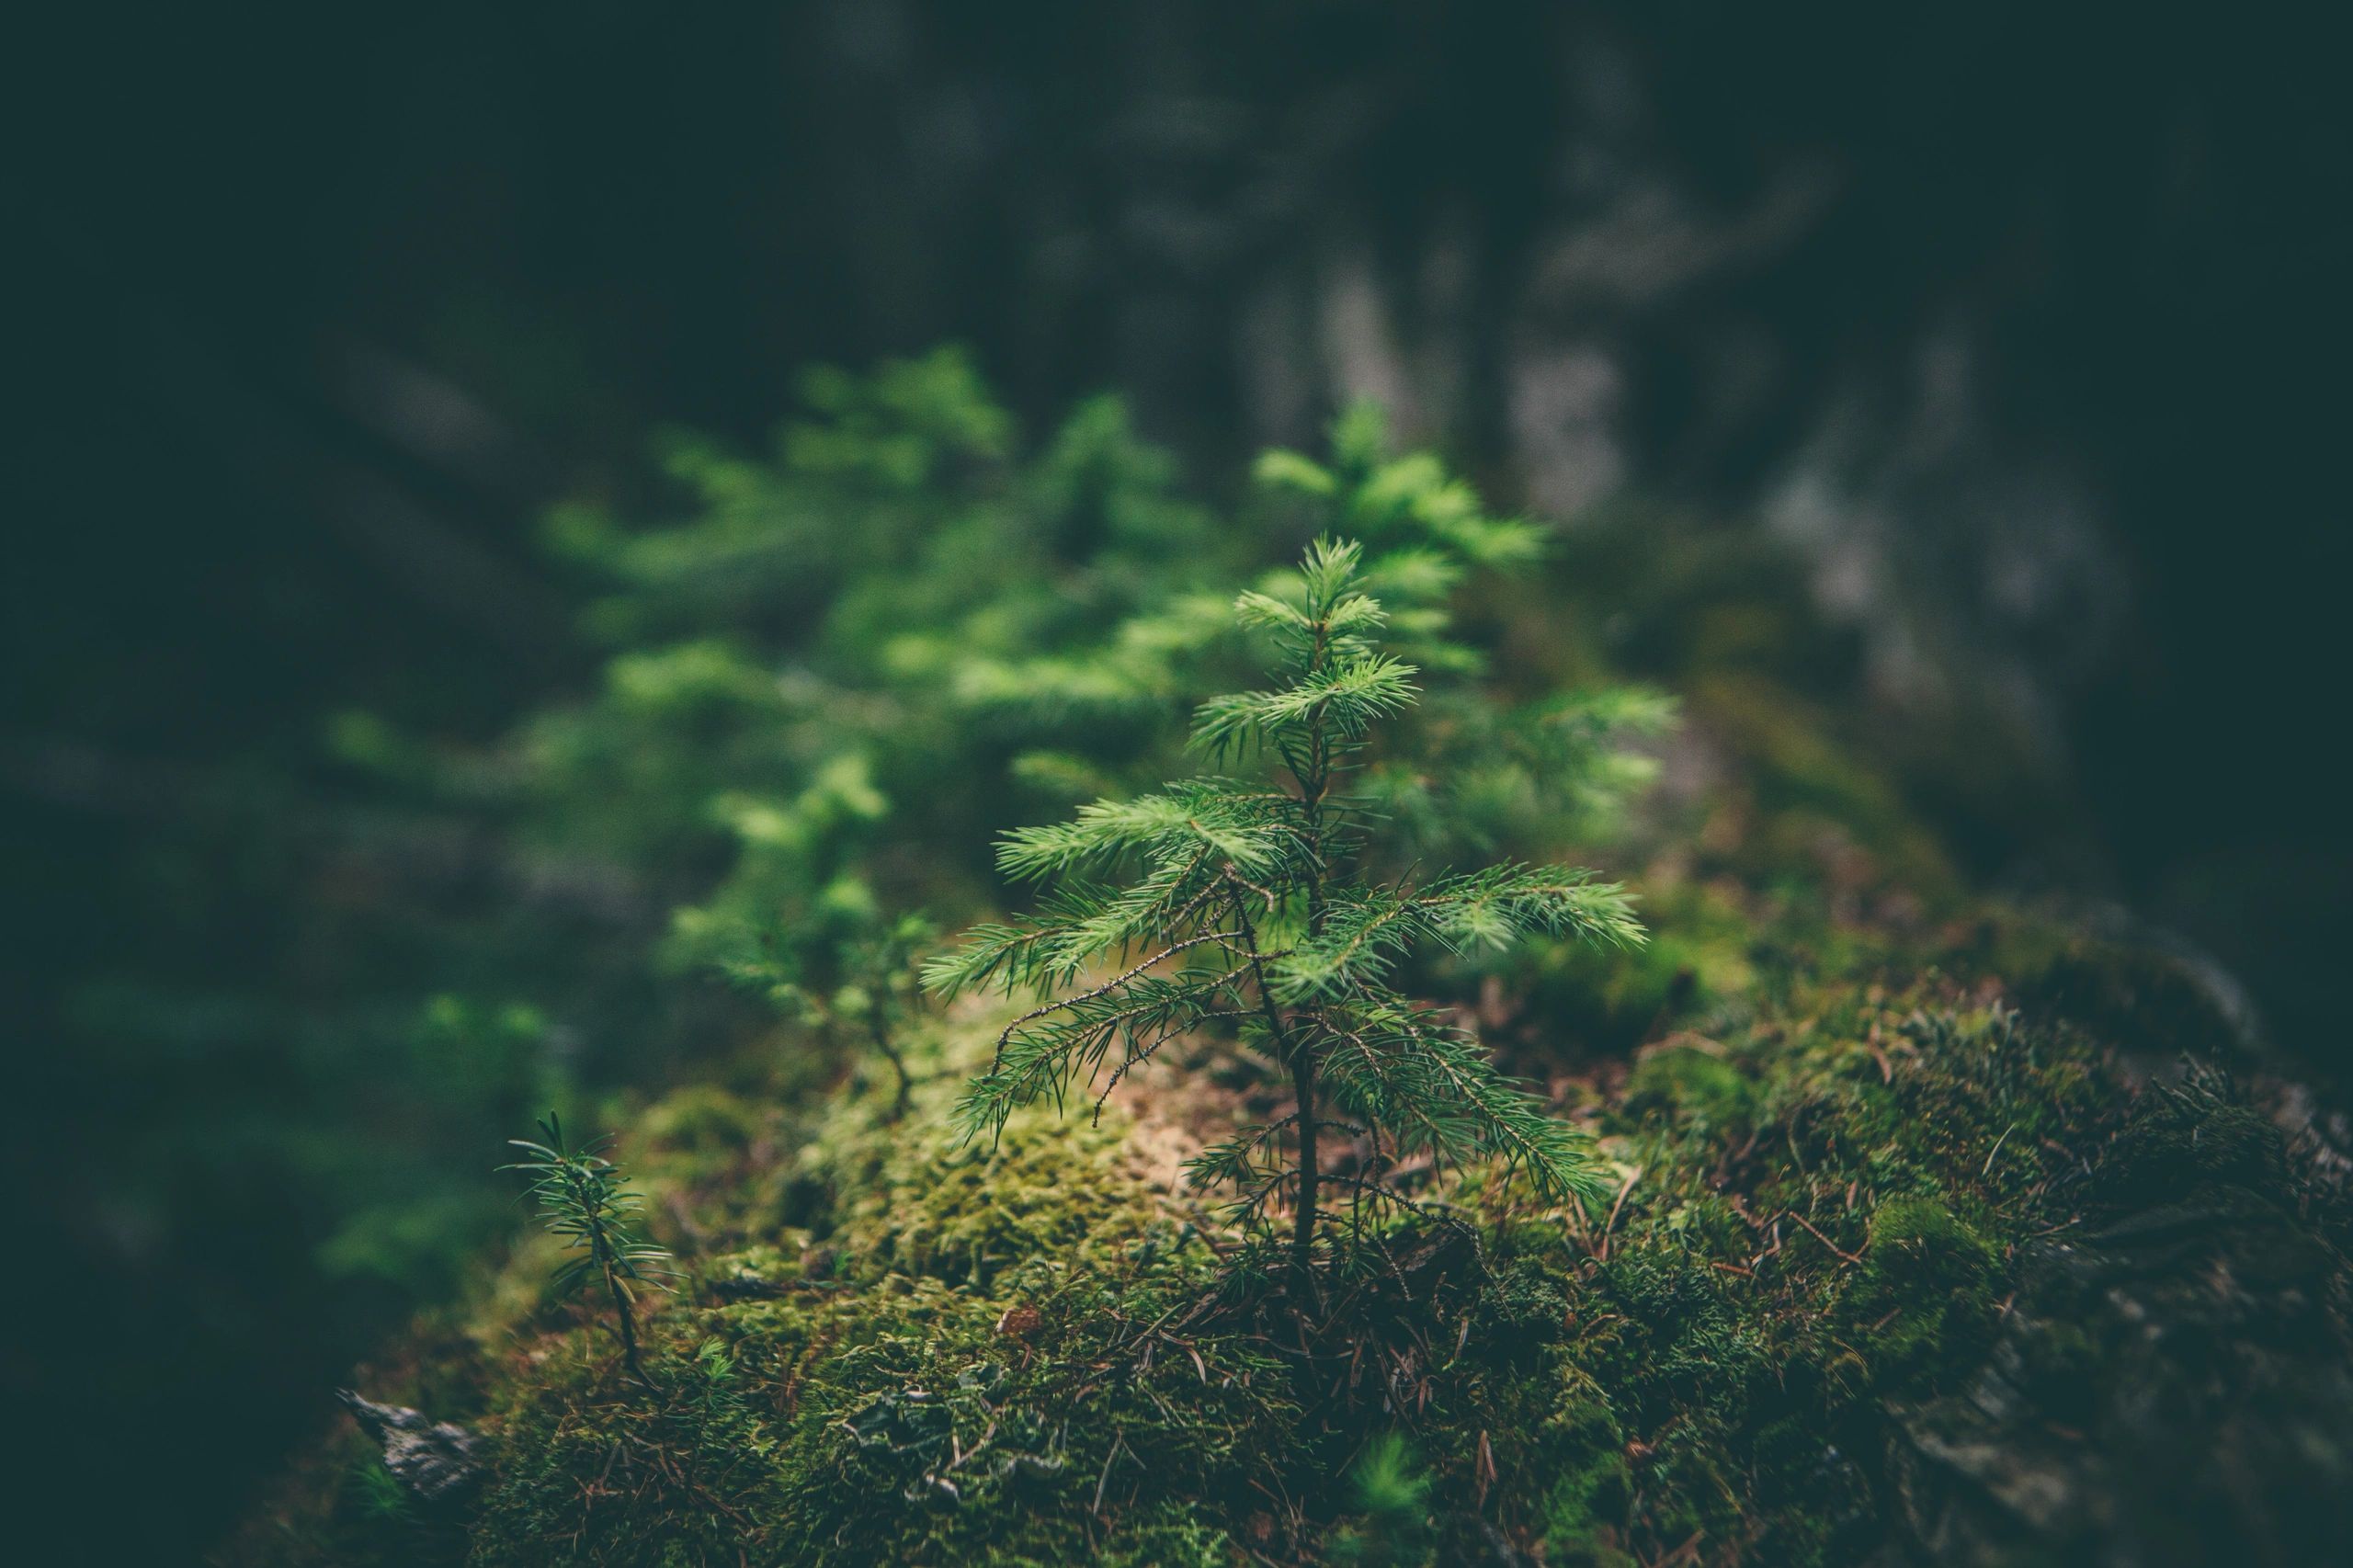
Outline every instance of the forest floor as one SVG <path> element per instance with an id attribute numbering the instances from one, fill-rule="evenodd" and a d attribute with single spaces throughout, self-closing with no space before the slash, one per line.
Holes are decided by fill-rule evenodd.
<path id="1" fill-rule="evenodd" d="M 632 1382 L 593 1304 L 550 1296 L 551 1244 L 526 1242 L 355 1375 L 361 1395 L 458 1426 L 448 1491 L 428 1503 L 389 1468 L 377 1436 L 338 1417 L 222 1555 L 233 1562 L 1019 1562 L 2118 1563 L 2323 1560 L 2353 1523 L 2353 1300 L 2342 1163 L 2188 970 L 2034 916 L 1934 891 L 1936 869 L 1900 836 L 1715 791 L 1705 823 L 1633 871 L 1657 937 L 1637 959 L 1546 958 L 1489 987 L 1470 1011 L 1501 1058 L 1594 1132 L 1617 1177 L 1608 1202 L 1551 1208 L 1491 1170 L 1415 1172 L 1420 1215 L 1338 1212 L 1350 1260 L 1305 1294 L 1227 1289 L 1231 1233 L 1178 1179 L 1182 1161 L 1241 1114 L 1277 1108 L 1265 1066 L 1212 1040 L 1124 1087 L 1101 1114 L 1025 1112 L 995 1145 L 960 1141 L 949 1111 L 1001 1020 L 967 1006 L 910 1042 L 920 1082 L 897 1117 L 887 1068 L 780 1051 L 641 1106 L 617 1148 L 685 1275 L 641 1312 L 651 1387 Z"/>

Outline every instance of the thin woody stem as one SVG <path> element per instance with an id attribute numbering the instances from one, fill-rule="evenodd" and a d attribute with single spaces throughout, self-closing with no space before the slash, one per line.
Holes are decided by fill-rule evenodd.
<path id="1" fill-rule="evenodd" d="M 617 1273 L 610 1239 L 602 1221 L 592 1221 L 589 1229 L 592 1256 L 604 1278 L 616 1316 L 618 1336 L 621 1343 L 626 1366 L 634 1380 L 649 1388 L 653 1386 L 642 1365 L 634 1326 L 632 1304 Z"/>
<path id="2" fill-rule="evenodd" d="M 1231 903 L 1241 933 L 1260 1005 L 1279 1057 L 1290 1063 L 1296 1104 L 1298 1154 L 1297 1200 L 1292 1245 L 1293 1267 L 1303 1279 L 1312 1267 L 1319 1169 L 1317 1126 L 1314 1111 L 1315 1072 L 1313 1055 L 1303 1038 L 1295 1045 L 1276 1007 L 1267 985 L 1253 927 L 1237 886 L 1232 891 Z"/>
<path id="3" fill-rule="evenodd" d="M 869 1028 L 875 1048 L 890 1063 L 895 1073 L 896 1087 L 892 1115 L 893 1120 L 903 1118 L 910 1108 L 912 1086 L 910 1073 L 904 1057 L 898 1049 L 882 1017 L 878 1000 L 869 1017 Z"/>

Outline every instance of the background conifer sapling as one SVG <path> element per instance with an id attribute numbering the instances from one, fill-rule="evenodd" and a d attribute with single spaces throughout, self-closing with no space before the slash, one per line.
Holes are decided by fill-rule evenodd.
<path id="1" fill-rule="evenodd" d="M 904 1116 L 909 1108 L 913 1081 L 904 1052 L 903 1025 L 921 1008 L 920 955 L 936 939 L 936 929 L 925 916 L 910 914 L 884 922 L 840 945 L 839 982 L 823 1002 L 824 1018 L 862 1031 L 877 1053 L 885 1059 L 895 1076 L 892 1116 Z"/>
<path id="2" fill-rule="evenodd" d="M 557 1290 L 567 1295 L 593 1278 L 602 1282 L 615 1314 L 616 1330 L 629 1371 L 640 1382 L 652 1386 L 641 1364 L 633 1316 L 635 1286 L 662 1287 L 662 1278 L 673 1273 L 668 1252 L 646 1241 L 637 1228 L 642 1199 L 623 1187 L 627 1176 L 600 1153 L 602 1142 L 579 1150 L 566 1150 L 559 1119 L 552 1115 L 539 1124 L 544 1142 L 509 1140 L 530 1158 L 500 1167 L 531 1174 L 530 1195 L 538 1200 L 547 1229 L 574 1251 L 554 1275 Z"/>
<path id="3" fill-rule="evenodd" d="M 1001 843 L 999 863 L 1009 876 L 1051 883 L 1040 915 L 975 928 L 961 948 L 926 966 L 926 983 L 944 994 L 981 986 L 1045 998 L 1004 1029 L 991 1067 L 972 1084 L 961 1107 L 967 1133 L 999 1133 L 1016 1108 L 1087 1085 L 1099 1109 L 1117 1085 L 1175 1039 L 1229 1028 L 1288 1075 L 1290 1110 L 1203 1153 L 1188 1168 L 1196 1187 L 1232 1187 L 1236 1221 L 1265 1234 L 1283 1197 L 1290 1202 L 1290 1259 L 1302 1278 L 1312 1268 L 1323 1204 L 1324 1133 L 1360 1140 L 1366 1154 L 1347 1177 L 1354 1210 L 1367 1199 L 1413 1206 L 1383 1176 L 1411 1153 L 1450 1165 L 1492 1155 L 1521 1169 L 1549 1199 L 1592 1191 L 1600 1184 L 1586 1140 L 1495 1069 L 1477 1042 L 1442 1010 L 1410 999 L 1391 983 L 1399 960 L 1421 946 L 1459 953 L 1502 948 L 1538 931 L 1626 945 L 1643 938 L 1624 892 L 1580 871 L 1508 864 L 1434 879 L 1375 878 L 1362 858 L 1370 810 L 1348 781 L 1376 727 L 1416 700 L 1415 668 L 1380 650 L 1384 611 L 1364 586 L 1357 544 L 1322 540 L 1309 551 L 1291 592 L 1243 594 L 1235 613 L 1277 643 L 1279 685 L 1211 699 L 1196 710 L 1195 744 L 1214 761 L 1258 759 L 1270 776 L 1262 781 L 1205 775 L 1127 801 L 1098 801 L 1064 823 L 1017 831 Z M 1079 978 L 1099 964 L 1116 967 L 1110 977 L 1082 986 Z"/>
<path id="4" fill-rule="evenodd" d="M 787 1015 L 816 1031 L 831 1049 L 870 1049 L 888 1063 L 893 1081 L 890 1117 L 903 1117 L 910 1107 L 914 1078 L 905 1055 L 905 1024 L 922 1010 L 921 962 L 938 937 L 936 926 L 921 913 L 889 915 L 879 909 L 862 882 L 847 877 L 828 890 L 830 908 L 746 932 L 717 960 L 720 970 L 739 984 L 759 992 Z"/>

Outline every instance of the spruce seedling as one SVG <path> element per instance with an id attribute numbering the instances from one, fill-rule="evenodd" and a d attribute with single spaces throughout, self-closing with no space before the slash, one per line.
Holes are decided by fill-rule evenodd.
<path id="1" fill-rule="evenodd" d="M 566 1150 L 560 1120 L 553 1113 L 538 1125 L 545 1142 L 508 1141 L 531 1158 L 500 1167 L 531 1174 L 530 1195 L 538 1200 L 546 1228 L 575 1253 L 558 1268 L 553 1281 L 561 1293 L 571 1294 L 590 1279 L 601 1280 L 609 1300 L 628 1370 L 641 1384 L 653 1386 L 642 1366 L 633 1317 L 634 1286 L 663 1288 L 662 1278 L 675 1273 L 669 1252 L 646 1241 L 637 1229 L 642 1197 L 624 1187 L 625 1173 L 600 1153 L 606 1140 L 577 1150 Z"/>
<path id="2" fill-rule="evenodd" d="M 1432 1561 L 1428 1516 L 1433 1480 L 1403 1436 L 1390 1431 L 1374 1436 L 1360 1451 L 1349 1472 L 1362 1520 L 1337 1531 L 1326 1548 L 1326 1561 L 1354 1568 L 1381 1568 Z"/>
<path id="3" fill-rule="evenodd" d="M 979 986 L 1043 998 L 1003 1030 L 991 1067 L 972 1083 L 960 1107 L 966 1135 L 999 1135 L 1015 1108 L 1046 1096 L 1060 1106 L 1081 1083 L 1094 1093 L 1096 1115 L 1120 1082 L 1177 1038 L 1226 1028 L 1289 1078 L 1290 1112 L 1208 1150 L 1188 1166 L 1196 1187 L 1232 1187 L 1236 1221 L 1265 1234 L 1282 1198 L 1290 1200 L 1290 1260 L 1299 1278 L 1312 1272 L 1324 1179 L 1323 1134 L 1358 1138 L 1370 1150 L 1347 1180 L 1354 1198 L 1415 1205 L 1382 1176 L 1410 1153 L 1455 1164 L 1493 1155 L 1520 1169 L 1549 1199 L 1595 1192 L 1601 1183 L 1587 1141 L 1494 1067 L 1475 1040 L 1442 1010 L 1407 998 L 1390 983 L 1400 960 L 1424 946 L 1465 955 L 1547 931 L 1616 945 L 1643 939 L 1624 892 L 1585 872 L 1511 864 L 1430 880 L 1376 880 L 1362 860 L 1370 812 L 1348 781 L 1376 727 L 1416 700 L 1415 668 L 1379 649 L 1383 609 L 1363 587 L 1357 543 L 1324 540 L 1310 549 L 1291 593 L 1244 593 L 1234 607 L 1242 623 L 1272 634 L 1280 685 L 1209 699 L 1196 712 L 1194 742 L 1213 762 L 1261 758 L 1270 778 L 1195 778 L 1132 800 L 1097 801 L 1065 823 L 1015 831 L 1000 844 L 999 864 L 1009 876 L 1051 884 L 1039 915 L 975 928 L 961 949 L 926 965 L 926 983 L 947 995 Z M 1097 965 L 1115 972 L 1082 986 Z"/>
<path id="4" fill-rule="evenodd" d="M 914 1081 L 904 1055 L 903 1028 L 921 1011 L 919 954 L 936 939 L 936 927 L 921 915 L 907 915 L 840 945 L 839 969 L 843 978 L 823 1003 L 824 1017 L 862 1028 L 876 1052 L 887 1061 L 894 1074 L 895 1090 L 890 1115 L 895 1119 L 909 1110 Z"/>
<path id="5" fill-rule="evenodd" d="M 854 897 L 835 901 L 846 907 L 793 922 L 780 921 L 718 960 L 721 970 L 739 984 L 756 991 L 835 1047 L 869 1046 L 888 1063 L 894 1080 L 889 1118 L 903 1118 L 911 1106 L 915 1079 L 904 1051 L 909 1025 L 922 1013 L 921 959 L 937 939 L 937 926 L 920 912 L 888 916 L 874 906 L 863 884 L 856 884 Z"/>

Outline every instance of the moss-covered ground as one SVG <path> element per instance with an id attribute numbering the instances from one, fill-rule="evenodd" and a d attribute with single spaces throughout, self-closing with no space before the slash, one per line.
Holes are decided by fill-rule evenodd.
<path id="1" fill-rule="evenodd" d="M 251 1562 L 1863 1562 L 1914 1528 L 1898 1489 L 1901 1415 L 1962 1392 L 1986 1361 L 2029 1254 L 2121 1202 L 2217 1181 L 2292 1208 L 2300 1181 L 2273 1123 L 2211 1086 L 2151 1093 L 2114 1016 L 2024 1004 L 1986 959 L 2083 989 L 2084 951 L 1981 927 L 1969 957 L 1908 961 L 1824 924 L 1820 954 L 1730 941 L 1731 895 L 1699 887 L 1677 892 L 1649 974 L 1620 975 L 1619 1006 L 1653 988 L 1685 1022 L 1626 1055 L 1551 1051 L 1541 973 L 1495 1023 L 1522 1067 L 1548 1069 L 1563 1111 L 1592 1125 L 1621 1177 L 1611 1203 L 1547 1211 L 1482 1171 L 1433 1175 L 1428 1188 L 1470 1221 L 1383 1233 L 1378 1262 L 1309 1309 L 1219 1304 L 1221 1232 L 1170 1180 L 1176 1159 L 1221 1113 L 1217 1051 L 1115 1107 L 1101 1123 L 1026 1115 L 996 1147 L 961 1145 L 947 1122 L 958 1072 L 992 1033 L 984 1016 L 942 1020 L 919 1053 L 930 1069 L 904 1119 L 857 1072 L 813 1097 L 699 1085 L 630 1116 L 621 1147 L 688 1276 L 642 1317 L 654 1390 L 631 1384 L 589 1305 L 545 1299 L 546 1250 L 530 1243 L 361 1374 L 366 1392 L 482 1430 L 495 1455 L 476 1496 L 454 1515 L 426 1517 L 352 1427 L 307 1456 L 229 1554 Z M 2301 1230 L 2325 1291 L 2342 1301 L 2344 1274 L 2323 1217 Z M 1374 1465 L 1408 1477 L 1413 1508 L 1381 1507 Z"/>
<path id="2" fill-rule="evenodd" d="M 2190 1563 L 2234 1540 L 2325 1555 L 2353 1496 L 2344 1210 L 2325 1156 L 2283 1138 L 2272 1105 L 2229 1084 L 2242 1042 L 2184 971 L 1968 898 L 1881 785 L 1847 770 L 1813 726 L 1748 691 L 1694 696 L 1695 731 L 1724 752 L 1668 762 L 1700 778 L 1630 865 L 1655 938 L 1631 957 L 1539 950 L 1489 974 L 1423 977 L 1472 1012 L 1502 1059 L 1596 1133 L 1619 1178 L 1608 1202 L 1551 1210 L 1485 1170 L 1426 1173 L 1433 1219 L 1375 1229 L 1315 1299 L 1235 1300 L 1220 1287 L 1232 1238 L 1176 1181 L 1178 1164 L 1263 1089 L 1215 1040 L 1123 1087 L 1100 1121 L 1026 1113 L 995 1146 L 960 1143 L 949 1110 L 996 1025 L 985 1009 L 929 1020 L 908 1048 L 922 1081 L 898 1118 L 889 1073 L 779 1037 L 730 1075 L 611 1111 L 654 1232 L 686 1272 L 641 1318 L 654 1388 L 633 1384 L 591 1302 L 551 1298 L 549 1244 L 528 1240 L 355 1375 L 363 1392 L 479 1431 L 492 1458 L 466 1503 L 430 1513 L 404 1493 L 359 1429 L 337 1418 L 222 1554 L 234 1563 L 1269 1563 L 1822 1564 L 1900 1562 Z"/>

